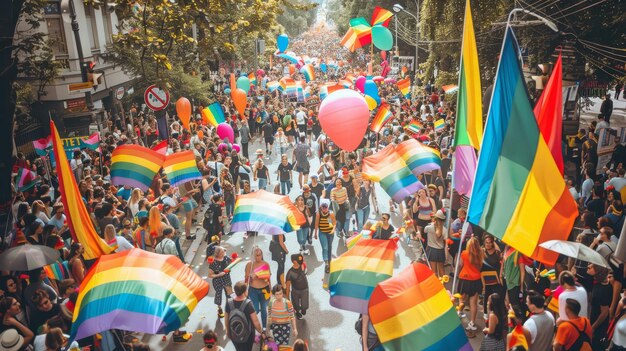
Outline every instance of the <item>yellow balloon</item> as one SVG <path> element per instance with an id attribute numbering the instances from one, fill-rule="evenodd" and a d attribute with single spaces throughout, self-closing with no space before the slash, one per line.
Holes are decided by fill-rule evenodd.
<path id="1" fill-rule="evenodd" d="M 377 106 L 377 102 L 371 97 L 366 95 L 365 98 L 367 104 L 370 111 L 374 110 Z"/>

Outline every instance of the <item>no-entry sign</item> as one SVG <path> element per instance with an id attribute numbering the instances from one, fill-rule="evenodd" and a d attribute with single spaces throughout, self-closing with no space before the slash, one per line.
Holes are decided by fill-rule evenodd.
<path id="1" fill-rule="evenodd" d="M 146 90 L 144 94 L 144 99 L 147 106 L 154 111 L 162 110 L 168 106 L 170 99 L 169 93 L 166 91 L 159 88 L 155 85 L 150 85 Z"/>

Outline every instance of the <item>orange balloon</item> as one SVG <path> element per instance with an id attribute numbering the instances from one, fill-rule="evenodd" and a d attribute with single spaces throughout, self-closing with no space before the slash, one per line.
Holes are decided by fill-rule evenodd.
<path id="1" fill-rule="evenodd" d="M 202 130 L 199 130 L 197 134 L 200 139 L 201 137 L 201 140 L 204 136 L 204 134 Z"/>
<path id="2" fill-rule="evenodd" d="M 234 98 L 234 92 L 236 88 L 236 80 L 235 75 L 234 73 L 230 73 L 230 80 L 231 98 L 235 99 Z"/>
<path id="3" fill-rule="evenodd" d="M 190 123 L 191 111 L 191 105 L 190 101 L 186 98 L 182 97 L 177 100 L 176 105 L 176 111 L 178 116 L 182 122 L 184 127 L 188 130 L 190 130 L 189 121 Z"/>
<path id="4" fill-rule="evenodd" d="M 295 66 L 294 64 L 289 64 L 289 72 L 290 76 L 293 76 L 295 72 L 296 71 Z"/>
<path id="5" fill-rule="evenodd" d="M 246 98 L 247 94 L 244 90 L 240 88 L 235 88 L 237 89 L 231 89 L 231 91 L 233 102 L 241 118 L 243 118 L 247 102 Z"/>

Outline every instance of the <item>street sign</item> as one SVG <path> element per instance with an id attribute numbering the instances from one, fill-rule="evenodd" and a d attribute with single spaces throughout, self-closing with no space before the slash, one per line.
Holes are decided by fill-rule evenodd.
<path id="1" fill-rule="evenodd" d="M 90 91 L 93 86 L 93 82 L 89 81 L 91 82 L 86 82 L 74 83 L 68 84 L 68 89 L 70 93 L 83 93 L 89 91 Z"/>
<path id="2" fill-rule="evenodd" d="M 88 110 L 85 98 L 84 97 L 80 98 L 67 100 L 65 102 L 66 107 L 66 111 L 70 113 L 81 112 L 87 111 Z"/>
<path id="3" fill-rule="evenodd" d="M 144 94 L 144 99 L 147 106 L 154 111 L 159 111 L 164 109 L 168 106 L 170 99 L 169 93 L 159 88 L 155 85 L 150 85 L 146 90 Z"/>
<path id="4" fill-rule="evenodd" d="M 125 89 L 124 86 L 123 86 L 116 88 L 116 92 L 115 95 L 118 100 L 122 100 L 124 96 Z"/>

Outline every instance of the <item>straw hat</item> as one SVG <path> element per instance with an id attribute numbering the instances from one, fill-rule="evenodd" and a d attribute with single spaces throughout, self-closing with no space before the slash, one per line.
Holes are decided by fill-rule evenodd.
<path id="1" fill-rule="evenodd" d="M 444 220 L 446 219 L 446 216 L 442 210 L 437 210 L 437 211 L 434 215 L 434 217 L 439 219 Z"/>
<path id="2" fill-rule="evenodd" d="M 8 329 L 0 335 L 0 351 L 17 351 L 23 346 L 24 342 L 24 338 L 18 334 L 17 330 L 13 329 Z"/>

